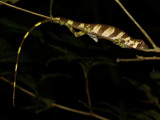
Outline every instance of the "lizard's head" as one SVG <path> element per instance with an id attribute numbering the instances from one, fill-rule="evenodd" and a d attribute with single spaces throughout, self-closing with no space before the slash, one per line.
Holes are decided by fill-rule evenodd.
<path id="1" fill-rule="evenodd" d="M 141 39 L 137 39 L 135 40 L 139 42 L 139 44 L 137 46 L 138 49 L 148 49 L 148 45 Z"/>
<path id="2" fill-rule="evenodd" d="M 148 49 L 148 45 L 146 45 L 146 43 L 141 39 L 133 39 L 135 42 L 135 44 L 133 44 L 133 48 L 138 49 Z"/>

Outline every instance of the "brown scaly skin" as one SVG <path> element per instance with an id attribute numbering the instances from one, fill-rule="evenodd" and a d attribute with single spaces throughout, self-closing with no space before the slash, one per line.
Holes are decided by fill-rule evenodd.
<path id="1" fill-rule="evenodd" d="M 148 47 L 143 40 L 139 39 L 134 39 L 132 38 L 126 33 L 120 29 L 113 26 L 101 24 L 91 24 L 83 23 L 67 19 L 66 18 L 56 17 L 57 18 L 53 18 L 53 20 L 54 22 L 62 25 L 66 25 L 75 36 L 77 37 L 81 36 L 85 34 L 89 35 L 93 40 L 97 42 L 98 41 L 98 37 L 109 40 L 123 48 L 131 48 L 140 50 L 143 49 L 147 49 Z M 76 32 L 73 28 L 80 30 L 79 32 Z"/>

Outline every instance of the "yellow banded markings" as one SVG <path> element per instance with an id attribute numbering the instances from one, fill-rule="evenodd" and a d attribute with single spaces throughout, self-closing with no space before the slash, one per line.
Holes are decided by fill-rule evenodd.
<path id="1" fill-rule="evenodd" d="M 73 25 L 73 22 L 75 21 L 69 20 L 68 19 L 67 24 L 72 25 Z"/>
<path id="2" fill-rule="evenodd" d="M 140 44 L 139 43 L 137 40 L 132 47 L 134 48 L 138 48 L 136 47 Z"/>
<path id="3" fill-rule="evenodd" d="M 39 23 L 35 24 L 35 28 L 36 27 L 42 24 L 42 22 L 37 22 Z"/>
<path id="4" fill-rule="evenodd" d="M 27 32 L 24 36 L 24 40 L 29 34 L 29 32 Z"/>
<path id="5" fill-rule="evenodd" d="M 55 17 L 57 18 L 53 18 L 53 20 L 58 20 L 58 21 L 62 18 L 58 17 Z"/>
<path id="6" fill-rule="evenodd" d="M 111 38 L 114 39 L 118 39 L 122 37 L 125 33 L 126 32 L 121 32 L 116 36 Z"/>
<path id="7" fill-rule="evenodd" d="M 48 19 L 44 20 L 35 24 L 35 25 L 28 30 L 28 33 L 27 31 L 23 38 L 18 49 L 17 54 L 15 68 L 14 78 L 13 87 L 13 104 L 15 107 L 15 93 L 16 83 L 16 79 L 18 67 L 18 63 L 20 54 L 22 47 L 22 46 L 24 42 L 24 41 L 32 30 L 42 24 L 43 23 L 48 22 L 51 20 L 46 20 Z"/>
<path id="8" fill-rule="evenodd" d="M 79 23 L 81 24 L 77 27 L 84 28 L 85 24 L 83 23 Z"/>
<path id="9" fill-rule="evenodd" d="M 138 48 L 137 47 L 139 43 L 138 41 L 128 40 L 130 41 L 126 41 L 125 44 L 128 44 L 126 45 L 130 46 L 134 48 Z"/>
<path id="10" fill-rule="evenodd" d="M 92 31 L 95 33 L 99 33 L 97 32 L 101 29 L 101 25 L 99 24 L 98 24 L 96 25 L 95 25 Z"/>
<path id="11" fill-rule="evenodd" d="M 19 54 L 21 50 L 21 48 L 20 46 L 17 53 Z"/>
<path id="12" fill-rule="evenodd" d="M 107 37 L 108 37 L 115 32 L 115 27 L 112 27 L 112 26 L 108 28 L 102 33 L 102 36 Z"/>
<path id="13" fill-rule="evenodd" d="M 17 71 L 18 64 L 16 64 L 15 67 L 15 71 Z"/>
<path id="14" fill-rule="evenodd" d="M 128 37 L 123 39 L 126 40 L 124 41 L 131 40 L 131 37 Z"/>

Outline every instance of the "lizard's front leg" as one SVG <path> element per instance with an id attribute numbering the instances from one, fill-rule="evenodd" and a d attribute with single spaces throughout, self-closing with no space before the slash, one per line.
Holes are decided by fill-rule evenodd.
<path id="1" fill-rule="evenodd" d="M 84 35 L 90 32 L 90 28 L 88 27 L 83 28 L 83 30 L 76 32 L 72 26 L 65 23 L 64 25 L 68 27 L 70 31 L 74 34 L 75 37 L 79 37 Z"/>

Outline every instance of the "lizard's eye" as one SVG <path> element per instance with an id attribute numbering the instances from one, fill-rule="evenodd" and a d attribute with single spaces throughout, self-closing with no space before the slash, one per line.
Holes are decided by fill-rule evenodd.
<path id="1" fill-rule="evenodd" d="M 144 44 L 144 42 L 142 41 L 140 41 L 140 44 Z"/>

